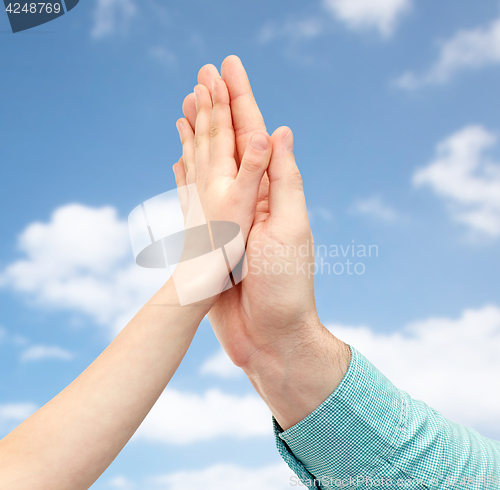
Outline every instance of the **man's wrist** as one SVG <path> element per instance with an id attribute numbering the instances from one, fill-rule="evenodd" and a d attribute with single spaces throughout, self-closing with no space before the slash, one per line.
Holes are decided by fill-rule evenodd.
<path id="1" fill-rule="evenodd" d="M 327 399 L 339 384 L 348 368 L 350 359 L 350 350 L 348 346 L 335 337 L 319 322 L 316 324 L 308 325 L 286 336 L 258 352 L 244 370 L 257 391 L 269 407 L 278 422 L 284 430 L 294 425 L 311 413 Z"/>

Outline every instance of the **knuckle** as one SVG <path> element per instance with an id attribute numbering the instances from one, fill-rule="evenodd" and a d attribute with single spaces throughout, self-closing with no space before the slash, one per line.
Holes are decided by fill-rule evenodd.
<path id="1" fill-rule="evenodd" d="M 184 146 L 189 145 L 187 144 L 192 144 L 193 137 L 192 133 L 190 136 L 189 134 L 187 135 L 185 134 L 180 137 L 181 141 L 181 145 Z"/>
<path id="2" fill-rule="evenodd" d="M 300 173 L 297 168 L 297 170 L 291 173 L 289 177 L 289 182 L 291 186 L 295 189 L 302 191 L 303 189 L 303 179 Z"/>
<path id="3" fill-rule="evenodd" d="M 210 129 L 210 134 L 211 138 L 215 138 L 219 135 L 221 131 L 221 127 L 217 124 L 213 124 Z"/>
<path id="4" fill-rule="evenodd" d="M 230 105 L 229 100 L 226 100 L 226 98 L 218 96 L 213 102 L 213 107 L 220 110 L 221 109 L 223 110 L 228 108 Z"/>
<path id="5" fill-rule="evenodd" d="M 243 167 L 249 172 L 253 173 L 257 172 L 261 169 L 263 165 L 261 160 L 257 158 L 253 157 L 254 158 L 247 158 L 243 163 Z"/>
<path id="6" fill-rule="evenodd" d="M 202 147 L 203 143 L 203 139 L 199 136 L 197 134 L 194 139 L 194 147 L 196 151 L 200 150 Z"/>
<path id="7" fill-rule="evenodd" d="M 196 114 L 198 115 L 202 114 L 205 110 L 205 108 L 203 104 L 197 104 L 196 107 Z"/>

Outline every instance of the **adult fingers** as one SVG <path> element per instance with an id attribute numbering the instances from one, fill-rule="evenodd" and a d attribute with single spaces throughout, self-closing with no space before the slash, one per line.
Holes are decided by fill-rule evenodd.
<path id="1" fill-rule="evenodd" d="M 264 120 L 256 102 L 246 72 L 240 59 L 233 55 L 228 57 L 223 61 L 221 69 L 222 77 L 226 83 L 229 92 L 233 123 L 236 141 L 237 152 L 240 162 L 246 150 L 252 135 L 255 131 L 266 131 Z"/>
<path id="2" fill-rule="evenodd" d="M 273 134 L 271 138 L 272 144 L 272 157 L 267 172 L 269 176 L 269 211 L 271 219 L 285 220 L 289 222 L 305 219 L 308 224 L 308 219 L 302 180 L 299 170 L 296 164 L 293 152 L 293 134 L 289 127 L 280 127 Z"/>
<path id="3" fill-rule="evenodd" d="M 235 147 L 234 135 L 228 91 L 225 83 L 220 77 L 213 79 L 212 94 L 213 105 L 211 131 L 211 155 L 210 172 L 214 172 L 220 175 L 225 175 L 234 178 L 238 172 L 234 157 Z"/>

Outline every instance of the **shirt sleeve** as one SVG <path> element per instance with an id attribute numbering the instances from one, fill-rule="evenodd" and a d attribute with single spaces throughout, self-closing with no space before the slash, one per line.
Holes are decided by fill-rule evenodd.
<path id="1" fill-rule="evenodd" d="M 406 392 L 398 389 L 361 354 L 351 346 L 351 361 L 345 376 L 333 394 L 312 413 L 290 429 L 284 431 L 273 417 L 274 430 L 279 453 L 298 477 L 296 484 L 310 488 L 404 488 L 462 490 L 500 489 L 500 443 L 482 436 L 474 430 L 449 421 L 438 412 L 421 401 L 412 399 Z"/>

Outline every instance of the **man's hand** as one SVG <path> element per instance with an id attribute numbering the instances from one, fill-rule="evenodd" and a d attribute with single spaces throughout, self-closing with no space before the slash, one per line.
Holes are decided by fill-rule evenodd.
<path id="1" fill-rule="evenodd" d="M 310 413 L 330 395 L 343 377 L 349 362 L 349 348 L 329 333 L 321 324 L 317 315 L 314 297 L 314 250 L 300 174 L 293 155 L 293 135 L 289 128 L 281 127 L 272 134 L 272 158 L 266 173 L 260 182 L 253 221 L 247 240 L 248 275 L 241 284 L 223 293 L 209 313 L 209 319 L 221 344 L 235 364 L 242 367 L 257 390 L 284 429 L 289 428 Z M 245 70 L 237 57 L 231 55 L 222 64 L 222 77 L 228 88 L 236 145 L 236 163 L 244 166 L 244 152 L 252 135 L 257 131 L 265 131 L 264 122 L 254 98 Z M 183 104 L 184 113 L 191 126 L 197 126 L 200 114 L 193 105 L 193 95 L 188 95 Z M 206 65 L 199 72 L 199 82 L 209 87 L 219 77 L 214 65 Z"/>

